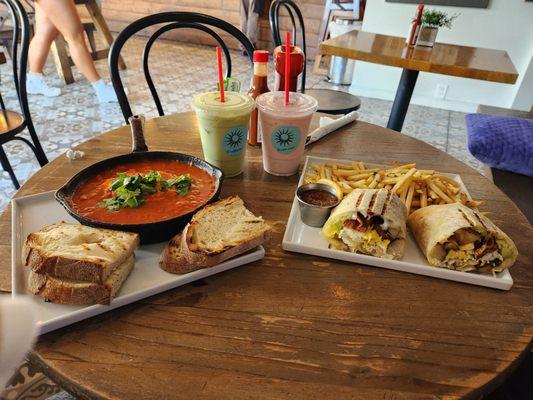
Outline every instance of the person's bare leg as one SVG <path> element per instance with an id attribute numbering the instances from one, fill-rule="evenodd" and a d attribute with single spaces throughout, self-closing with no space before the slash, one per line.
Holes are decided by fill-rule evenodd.
<path id="1" fill-rule="evenodd" d="M 59 88 L 50 86 L 46 83 L 42 73 L 52 43 L 58 35 L 58 31 L 37 4 L 35 4 L 35 33 L 29 45 L 29 72 L 27 76 L 27 85 L 26 89 L 29 94 L 39 94 L 51 97 L 59 96 L 62 92 Z"/>
<path id="2" fill-rule="evenodd" d="M 95 83 L 101 79 L 96 69 L 92 58 L 88 50 L 86 45 L 83 27 L 81 20 L 78 14 L 73 0 L 37 0 L 36 3 L 45 14 L 48 19 L 57 29 L 63 36 L 68 44 L 71 56 L 78 69 L 91 83 Z"/>
<path id="3" fill-rule="evenodd" d="M 56 38 L 59 32 L 40 7 L 39 4 L 35 3 L 35 32 L 29 46 L 28 58 L 30 71 L 35 73 L 42 74 L 51 45 Z"/>

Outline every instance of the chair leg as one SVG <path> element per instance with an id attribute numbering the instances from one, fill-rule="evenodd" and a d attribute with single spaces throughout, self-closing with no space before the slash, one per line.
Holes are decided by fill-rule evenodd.
<path id="1" fill-rule="evenodd" d="M 27 128 L 33 143 L 32 151 L 33 151 L 41 167 L 47 164 L 48 160 L 37 135 L 35 129 L 31 120 L 27 121 Z"/>
<path id="2" fill-rule="evenodd" d="M 0 146 L 0 163 L 2 167 L 9 175 L 15 188 L 18 190 L 20 187 L 20 185 L 13 170 L 11 165 L 3 148 L 1 144 Z"/>
<path id="3" fill-rule="evenodd" d="M 74 82 L 73 72 L 70 63 L 69 56 L 67 50 L 67 44 L 64 38 L 60 35 L 58 35 L 51 47 L 52 52 L 57 71 L 60 77 L 63 78 L 66 84 L 70 84 Z"/>
<path id="4" fill-rule="evenodd" d="M 102 36 L 102 37 L 109 47 L 112 45 L 114 39 L 104 18 L 98 5 L 95 0 L 89 0 L 85 2 L 85 6 L 94 23 L 95 27 Z M 119 59 L 119 69 L 122 70 L 126 69 L 126 66 L 121 56 Z"/>
<path id="5" fill-rule="evenodd" d="M 97 49 L 95 37 L 94 32 L 91 30 L 87 30 L 86 33 L 91 50 L 92 55 L 93 54 L 96 53 Z"/>

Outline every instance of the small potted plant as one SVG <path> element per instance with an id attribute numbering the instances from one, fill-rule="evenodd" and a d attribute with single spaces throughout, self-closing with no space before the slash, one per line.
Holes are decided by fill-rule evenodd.
<path id="1" fill-rule="evenodd" d="M 438 28 L 442 27 L 451 28 L 453 20 L 459 15 L 457 14 L 449 16 L 446 12 L 437 10 L 425 10 L 422 15 L 420 31 L 417 40 L 416 45 L 433 47 L 438 32 Z"/>

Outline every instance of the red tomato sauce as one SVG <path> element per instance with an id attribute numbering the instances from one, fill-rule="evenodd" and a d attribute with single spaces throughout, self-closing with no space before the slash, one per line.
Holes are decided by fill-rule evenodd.
<path id="1" fill-rule="evenodd" d="M 143 161 L 119 165 L 103 172 L 89 179 L 76 188 L 72 201 L 73 208 L 81 215 L 87 218 L 101 222 L 123 224 L 140 224 L 161 221 L 187 214 L 207 202 L 215 192 L 215 178 L 203 170 L 195 166 L 175 161 Z M 144 203 L 135 208 L 122 208 L 116 212 L 101 207 L 100 204 L 104 199 L 113 197 L 113 192 L 108 188 L 120 172 L 124 172 L 130 175 L 137 173 L 146 174 L 153 171 L 158 172 L 166 179 L 189 173 L 191 178 L 191 187 L 187 195 L 180 195 L 174 190 L 160 191 L 146 195 Z"/>

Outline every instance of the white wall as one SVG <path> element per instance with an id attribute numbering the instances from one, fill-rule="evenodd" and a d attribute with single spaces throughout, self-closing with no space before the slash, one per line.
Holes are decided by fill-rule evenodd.
<path id="1" fill-rule="evenodd" d="M 443 10 L 449 13 L 460 13 L 451 30 L 440 29 L 436 41 L 463 45 L 506 50 L 519 73 L 518 81 L 514 85 L 504 84 L 420 72 L 412 99 L 412 103 L 468 112 L 475 111 L 478 104 L 482 104 L 508 108 L 515 106 L 528 111 L 533 105 L 533 79 L 528 67 L 533 56 L 533 3 L 522 0 L 490 0 L 488 9 L 458 7 L 426 6 Z M 405 37 L 411 20 L 415 14 L 416 4 L 387 3 L 383 0 L 368 0 L 362 29 L 366 31 Z M 402 69 L 357 61 L 350 91 L 357 95 L 393 100 Z M 445 84 L 449 86 L 445 99 L 438 99 L 434 95 L 437 84 Z M 521 85 L 527 70 L 527 77 Z"/>

